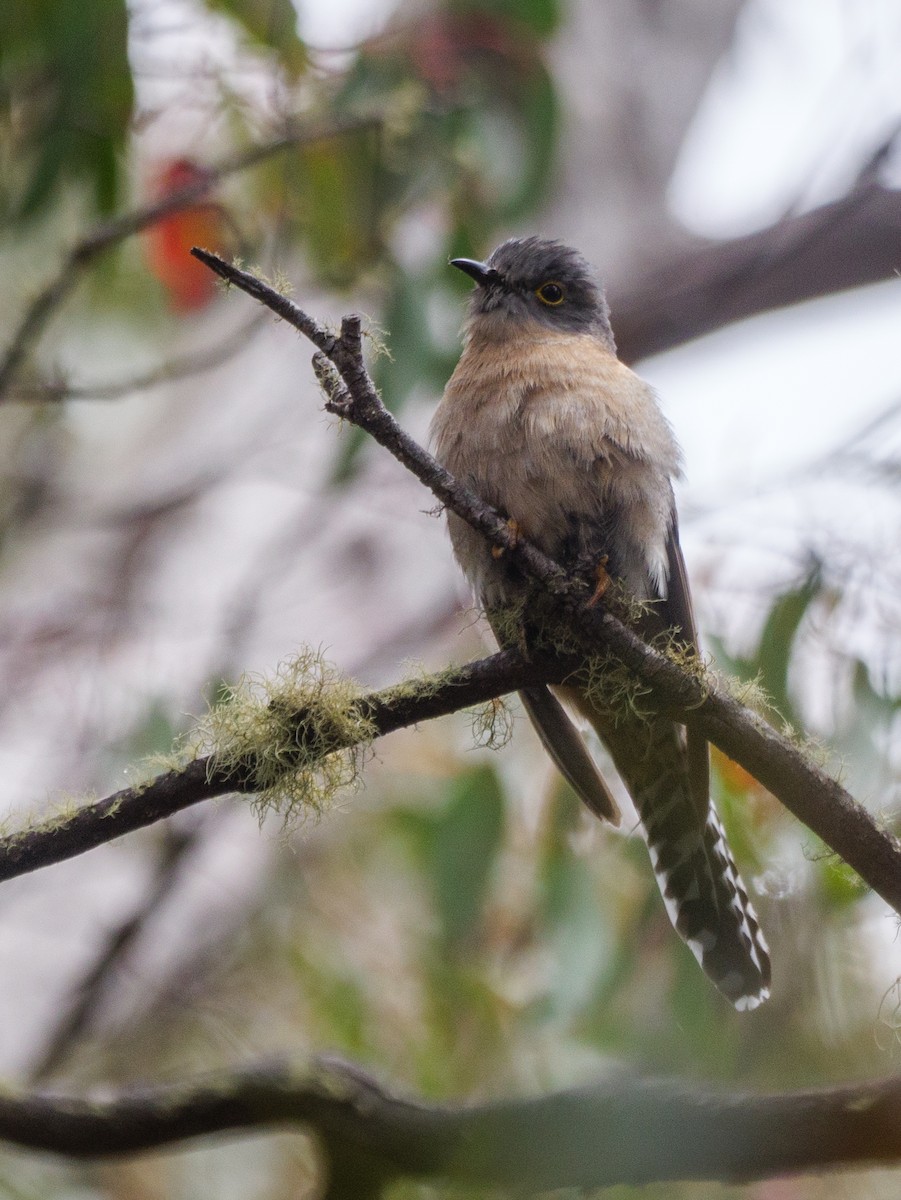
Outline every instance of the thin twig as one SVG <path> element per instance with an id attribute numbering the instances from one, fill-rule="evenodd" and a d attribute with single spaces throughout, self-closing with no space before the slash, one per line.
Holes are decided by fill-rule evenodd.
<path id="1" fill-rule="evenodd" d="M 343 336 L 335 337 L 290 301 L 259 280 L 200 250 L 196 256 L 272 309 L 311 339 L 339 373 L 334 378 L 316 361 L 330 396 L 326 406 L 367 430 L 433 490 L 434 494 L 555 595 L 574 635 L 583 638 L 587 655 L 607 650 L 650 687 L 643 703 L 694 727 L 746 769 L 855 870 L 867 884 L 901 915 L 901 843 L 873 819 L 838 782 L 808 760 L 793 742 L 709 680 L 687 670 L 645 643 L 610 613 L 584 606 L 587 589 L 524 539 L 512 537 L 508 523 L 455 480 L 403 431 L 382 403 L 360 357 L 357 317 L 345 320 Z M 211 761 L 202 759 L 157 778 L 143 788 L 128 789 L 43 826 L 0 840 L 0 881 L 76 855 L 218 794 L 253 790 L 252 763 L 245 776 L 217 771 Z M 378 735 L 516 690 L 535 682 L 558 682 L 577 667 L 578 661 L 561 662 L 536 656 L 528 661 L 509 651 L 455 670 L 436 685 L 374 694 L 361 700 Z M 298 729 L 304 730 L 303 714 L 298 715 Z"/>
<path id="2" fill-rule="evenodd" d="M 7 392 L 9 401 L 23 403 L 48 403 L 75 400 L 109 401 L 181 380 L 216 369 L 240 353 L 263 326 L 266 319 L 262 314 L 233 331 L 216 346 L 166 361 L 146 372 L 127 378 L 105 383 L 71 385 L 64 382 L 12 383 Z"/>

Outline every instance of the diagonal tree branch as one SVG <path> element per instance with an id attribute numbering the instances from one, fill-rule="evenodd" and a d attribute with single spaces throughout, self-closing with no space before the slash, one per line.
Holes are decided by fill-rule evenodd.
<path id="1" fill-rule="evenodd" d="M 553 596 L 563 619 L 585 647 L 584 653 L 567 659 L 508 651 L 443 674 L 441 678 L 361 697 L 357 704 L 377 736 L 541 682 L 558 682 L 583 665 L 586 657 L 606 652 L 628 668 L 645 687 L 641 702 L 696 728 L 767 787 L 791 811 L 858 872 L 862 879 L 901 915 L 901 846 L 839 783 L 814 764 L 789 740 L 700 671 L 689 671 L 643 641 L 611 613 L 586 606 L 587 588 L 523 539 L 514 539 L 507 522 L 449 475 L 401 429 L 381 401 L 363 364 L 359 318 L 346 318 L 340 335 L 332 334 L 264 282 L 199 249 L 196 256 L 302 331 L 319 349 L 313 364 L 328 394 L 327 408 L 363 427 L 421 479 L 442 502 L 483 533 Z M 70 858 L 209 798 L 231 791 L 250 793 L 256 790 L 253 762 L 240 771 L 222 769 L 209 757 L 162 775 L 142 787 L 130 788 L 36 827 L 0 839 L 0 881 Z M 309 715 L 299 711 L 292 736 L 309 751 Z M 341 747 L 333 741 L 316 749 L 322 756 Z"/>
<path id="2" fill-rule="evenodd" d="M 194 1086 L 147 1088 L 102 1101 L 33 1094 L 0 1096 L 0 1137 L 18 1146 L 79 1158 L 131 1154 L 214 1133 L 298 1126 L 317 1136 L 328 1177 L 326 1198 L 372 1200 L 394 1179 L 439 1178 L 474 1187 L 516 1187 L 525 1195 L 562 1187 L 595 1187 L 660 1180 L 745 1180 L 833 1166 L 901 1161 L 901 1079 L 770 1096 L 734 1093 L 618 1074 L 591 1085 L 536 1098 L 464 1105 L 431 1105 L 391 1094 L 357 1067 L 326 1060 L 309 1072 L 278 1064 L 233 1070 Z M 897 911 L 901 912 L 901 847 L 836 782 L 807 760 L 795 745 L 698 670 L 687 669 L 642 640 L 611 613 L 587 606 L 588 589 L 522 539 L 514 539 L 505 520 L 459 484 L 401 430 L 376 393 L 363 361 L 360 320 L 347 317 L 338 336 L 329 332 L 266 284 L 202 251 L 196 256 L 301 330 L 317 346 L 314 367 L 327 395 L 326 409 L 364 428 L 430 487 L 439 500 L 470 522 L 542 586 L 582 649 L 569 655 L 501 653 L 427 680 L 361 696 L 352 703 L 377 736 L 532 684 L 562 681 L 599 653 L 624 664 L 643 686 L 642 703 L 697 728 L 753 774 L 851 864 Z M 0 879 L 56 862 L 225 791 L 256 791 L 255 763 L 249 759 L 225 769 L 209 756 L 46 824 L 0 841 Z M 303 765 L 347 745 L 322 736 L 311 745 L 314 716 L 301 709 L 290 716 L 288 744 L 304 747 Z"/>
<path id="3" fill-rule="evenodd" d="M 441 502 L 465 520 L 557 599 L 560 614 L 592 655 L 602 648 L 626 666 L 650 689 L 643 700 L 649 708 L 664 711 L 696 729 L 752 774 L 857 872 L 875 891 L 901 915 L 901 842 L 874 820 L 837 781 L 812 763 L 794 743 L 708 678 L 686 670 L 647 644 L 611 613 L 588 606 L 589 587 L 566 576 L 563 569 L 522 538 L 513 536 L 507 521 L 457 481 L 404 432 L 382 402 L 366 370 L 362 355 L 360 318 L 351 316 L 344 319 L 340 336 L 332 335 L 290 301 L 255 277 L 198 248 L 191 252 L 219 275 L 261 301 L 307 336 L 318 349 L 312 364 L 327 394 L 326 409 L 363 428 L 429 487 Z"/>
<path id="4" fill-rule="evenodd" d="M 471 1104 L 434 1104 L 390 1093 L 359 1067 L 326 1057 L 308 1068 L 272 1061 L 223 1072 L 195 1083 L 134 1089 L 111 1098 L 74 1099 L 44 1093 L 0 1095 L 0 1138 L 17 1146 L 78 1159 L 92 1159 L 132 1154 L 218 1133 L 300 1127 L 317 1135 L 331 1183 L 326 1196 L 378 1195 L 385 1183 L 405 1178 L 439 1178 L 474 1187 L 516 1187 L 526 1196 L 561 1187 L 599 1187 L 667 1180 L 743 1181 L 838 1166 L 897 1163 L 901 1157 L 901 1080 L 896 1078 L 815 1090 L 756 1095 L 617 1072 L 585 1086 L 536 1097 Z"/>

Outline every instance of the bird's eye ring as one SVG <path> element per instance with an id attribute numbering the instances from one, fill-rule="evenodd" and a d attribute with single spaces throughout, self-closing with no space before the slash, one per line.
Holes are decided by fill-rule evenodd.
<path id="1" fill-rule="evenodd" d="M 535 294 L 542 303 L 554 307 L 559 305 L 565 300 L 565 291 L 562 285 L 555 281 L 549 281 L 544 283 L 537 289 Z"/>

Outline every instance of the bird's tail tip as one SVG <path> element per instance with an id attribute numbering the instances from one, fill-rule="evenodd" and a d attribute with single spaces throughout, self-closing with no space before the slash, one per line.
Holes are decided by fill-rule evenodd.
<path id="1" fill-rule="evenodd" d="M 747 891 L 730 852 L 717 815 L 711 806 L 706 825 L 676 842 L 662 845 L 649 836 L 648 844 L 663 899 L 674 927 L 692 951 L 707 976 L 738 1011 L 752 1011 L 766 1001 L 770 996 L 771 966 L 769 951 Z"/>

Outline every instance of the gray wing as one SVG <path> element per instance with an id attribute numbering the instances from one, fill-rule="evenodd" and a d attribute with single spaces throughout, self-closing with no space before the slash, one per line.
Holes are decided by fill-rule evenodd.
<path id="1" fill-rule="evenodd" d="M 680 633 L 684 642 L 699 653 L 699 644 L 687 574 L 679 540 L 677 516 L 674 509 L 666 544 L 668 568 L 668 594 L 658 609 L 666 625 Z M 709 749 L 706 739 L 686 728 L 689 780 L 691 795 L 699 817 L 705 819 L 710 806 L 709 789 Z"/>
<path id="2" fill-rule="evenodd" d="M 520 691 L 520 697 L 546 751 L 561 773 L 587 807 L 599 818 L 618 826 L 620 819 L 619 807 L 589 754 L 581 735 L 556 697 L 543 685 Z"/>
<path id="3" fill-rule="evenodd" d="M 620 811 L 615 799 L 590 755 L 580 732 L 567 714 L 563 706 L 545 685 L 522 690 L 519 694 L 528 715 L 546 751 L 560 772 L 591 812 L 601 819 L 619 825 Z M 500 631 L 491 624 L 500 646 L 504 644 Z"/>

